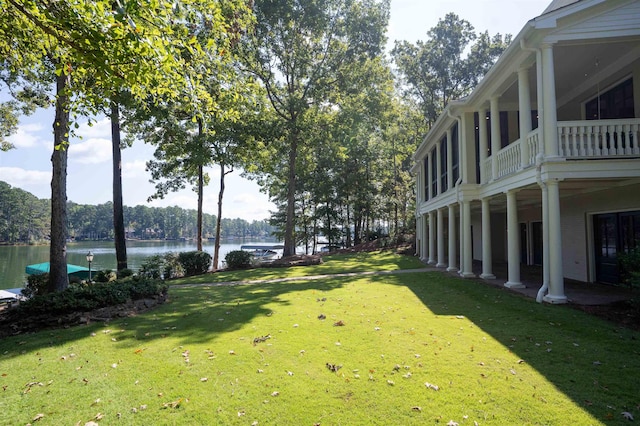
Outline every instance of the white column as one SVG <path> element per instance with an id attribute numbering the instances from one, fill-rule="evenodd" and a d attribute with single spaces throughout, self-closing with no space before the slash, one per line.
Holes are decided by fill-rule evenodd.
<path id="1" fill-rule="evenodd" d="M 462 232 L 461 233 L 462 247 L 460 276 L 464 278 L 471 278 L 475 277 L 472 266 L 471 223 L 471 210 L 469 201 L 461 201 L 461 221 L 463 225 L 461 227 Z"/>
<path id="2" fill-rule="evenodd" d="M 479 116 L 478 120 L 479 132 L 479 144 L 480 170 L 481 176 L 480 174 L 481 183 L 486 183 L 490 179 L 485 175 L 484 164 L 488 156 L 488 139 L 486 117 L 486 112 L 487 112 L 485 108 L 481 108 L 478 112 Z"/>
<path id="3" fill-rule="evenodd" d="M 423 230 L 422 235 L 422 261 L 427 263 L 428 259 L 428 240 L 429 236 L 428 223 L 428 215 L 421 215 L 421 225 Z"/>
<path id="4" fill-rule="evenodd" d="M 548 204 L 549 234 L 549 269 L 550 273 L 549 282 L 549 292 L 542 300 L 551 303 L 558 304 L 567 302 L 567 298 L 564 293 L 564 283 L 562 259 L 563 259 L 562 246 L 561 218 L 560 211 L 559 188 L 557 180 L 551 180 L 546 182 L 548 191 Z"/>
<path id="5" fill-rule="evenodd" d="M 494 279 L 496 278 L 492 271 L 492 251 L 491 228 L 490 212 L 489 199 L 484 198 L 481 200 L 482 206 L 482 246 L 483 250 L 482 265 L 482 273 L 479 278 L 486 279 Z"/>
<path id="6" fill-rule="evenodd" d="M 458 227 L 459 243 L 460 263 L 460 267 L 458 272 L 461 274 L 463 269 L 464 261 L 463 257 L 465 252 L 464 243 L 464 222 L 463 205 L 461 201 L 458 204 L 458 208 L 460 212 Z"/>
<path id="7" fill-rule="evenodd" d="M 543 281 L 542 286 L 538 291 L 536 299 L 537 303 L 542 303 L 544 296 L 548 290 L 550 273 L 549 268 L 549 227 L 548 204 L 548 190 L 546 184 L 542 182 L 541 186 L 542 215 L 543 251 L 542 255 L 543 271 Z"/>
<path id="8" fill-rule="evenodd" d="M 437 258 L 437 262 L 436 267 L 446 267 L 444 256 L 445 258 L 444 233 L 444 229 L 443 210 L 438 208 L 437 213 Z"/>
<path id="9" fill-rule="evenodd" d="M 518 72 L 519 104 L 519 118 L 521 153 L 521 167 L 523 168 L 529 166 L 529 147 L 527 143 L 527 135 L 532 131 L 531 112 L 530 89 L 528 74 L 528 69 L 524 68 L 520 68 Z"/>
<path id="10" fill-rule="evenodd" d="M 453 175 L 452 171 L 453 167 L 452 158 L 452 131 L 450 127 L 446 133 L 447 157 L 447 165 L 446 163 L 447 171 L 447 189 L 450 190 L 452 189 L 454 184 L 453 179 Z M 459 170 L 463 167 L 459 166 Z M 460 135 L 460 128 L 458 134 Z"/>
<path id="11" fill-rule="evenodd" d="M 448 266 L 447 271 L 457 271 L 458 269 L 456 265 L 457 261 L 456 244 L 456 226 L 455 205 L 448 205 Z"/>
<path id="12" fill-rule="evenodd" d="M 429 228 L 429 239 L 428 260 L 428 264 L 436 264 L 435 255 L 435 216 L 433 211 L 428 212 Z"/>
<path id="13" fill-rule="evenodd" d="M 506 193 L 507 197 L 507 214 L 508 268 L 508 280 L 505 284 L 505 287 L 512 288 L 524 288 L 520 278 L 520 237 L 517 206 L 516 190 L 511 190 Z"/>
<path id="14" fill-rule="evenodd" d="M 501 148 L 500 125 L 499 96 L 493 96 L 490 100 L 491 133 L 491 147 L 492 169 L 492 181 L 498 178 L 498 169 L 497 154 Z"/>
<path id="15" fill-rule="evenodd" d="M 424 215 L 420 214 L 416 219 L 417 225 L 420 229 L 419 235 L 418 239 L 417 244 L 419 244 L 418 248 L 419 252 L 419 257 L 421 261 L 426 262 L 427 258 L 426 253 L 426 241 L 427 237 L 426 220 Z"/>
<path id="16" fill-rule="evenodd" d="M 557 107 L 556 100 L 555 77 L 553 51 L 552 45 L 545 43 L 542 47 L 542 63 L 543 85 L 543 103 L 544 125 L 544 151 L 545 157 L 558 157 L 559 154 L 557 136 Z"/>
<path id="17" fill-rule="evenodd" d="M 442 172 L 441 155 L 440 142 L 437 142 L 436 145 L 435 153 L 436 157 L 436 180 L 437 182 L 435 194 L 431 195 L 435 196 L 442 193 L 442 185 L 441 178 Z"/>
<path id="18" fill-rule="evenodd" d="M 431 159 L 434 151 L 433 150 L 429 152 L 427 156 L 428 160 L 428 172 L 426 178 L 428 199 L 429 199 L 433 198 L 432 187 L 432 164 Z"/>

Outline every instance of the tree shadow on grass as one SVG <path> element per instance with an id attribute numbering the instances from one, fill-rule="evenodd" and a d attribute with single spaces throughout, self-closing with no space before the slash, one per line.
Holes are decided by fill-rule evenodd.
<path id="1" fill-rule="evenodd" d="M 640 390 L 640 343 L 640 333 L 610 323 L 566 306 L 539 304 L 528 298 L 486 284 L 479 280 L 464 280 L 447 276 L 438 272 L 406 275 L 397 283 L 408 287 L 432 313 L 440 317 L 465 318 L 472 322 L 536 370 L 580 407 L 601 421 L 629 423 L 620 413 L 638 411 Z"/>
<path id="2" fill-rule="evenodd" d="M 36 351 L 41 348 L 62 345 L 81 339 L 106 327 L 114 330 L 113 335 L 119 345 L 126 347 L 136 347 L 143 343 L 167 337 L 176 338 L 184 344 L 211 342 L 218 336 L 241 328 L 256 318 L 270 316 L 277 312 L 279 306 L 290 305 L 283 296 L 292 292 L 302 292 L 308 290 L 323 292 L 342 287 L 345 283 L 344 278 L 328 279 L 320 281 L 292 281 L 284 283 L 271 283 L 185 287 L 174 287 L 169 289 L 168 301 L 150 310 L 137 315 L 112 320 L 107 323 L 98 322 L 66 328 L 54 329 L 14 336 L 0 343 L 0 352 L 4 352 L 6 358 L 18 356 L 25 352 Z M 16 341 L 21 349 L 16 351 Z"/>

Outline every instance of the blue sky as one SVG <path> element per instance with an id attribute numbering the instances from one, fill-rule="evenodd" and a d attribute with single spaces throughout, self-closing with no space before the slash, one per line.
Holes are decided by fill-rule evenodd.
<path id="1" fill-rule="evenodd" d="M 391 0 L 391 17 L 388 33 L 391 47 L 394 40 L 407 40 L 412 42 L 425 39 L 427 31 L 449 12 L 454 12 L 471 23 L 478 32 L 488 30 L 490 34 L 496 33 L 517 35 L 527 21 L 541 14 L 551 0 Z M 0 180 L 30 192 L 41 198 L 50 198 L 51 165 L 50 160 L 53 144 L 52 127 L 54 109 L 38 111 L 35 115 L 22 118 L 18 132 L 9 139 L 18 148 L 7 152 L 0 152 Z M 72 140 L 69 149 L 68 180 L 67 191 L 69 200 L 83 204 L 97 204 L 106 202 L 112 199 L 111 173 L 110 124 L 108 120 L 100 120 L 92 128 L 82 123 L 76 134 L 83 136 L 81 140 Z M 190 189 L 168 195 L 165 199 L 147 203 L 147 199 L 153 192 L 153 184 L 149 183 L 149 174 L 145 170 L 145 162 L 153 157 L 153 147 L 140 142 L 122 151 L 123 171 L 123 196 L 125 205 L 176 206 L 196 209 L 197 195 Z M 273 206 L 255 183 L 240 177 L 238 172 L 227 175 L 225 197 L 223 204 L 223 217 L 234 218 L 239 217 L 250 221 L 268 218 Z M 204 211 L 208 213 L 216 214 L 219 171 L 215 168 L 208 170 L 212 182 L 205 189 Z"/>

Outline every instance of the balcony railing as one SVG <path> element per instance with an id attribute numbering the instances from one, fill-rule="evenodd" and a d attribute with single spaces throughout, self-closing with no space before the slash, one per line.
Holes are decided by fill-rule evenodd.
<path id="1" fill-rule="evenodd" d="M 521 144 L 519 139 L 516 143 L 510 144 L 497 153 L 497 174 L 496 178 L 498 179 L 516 172 L 516 171 L 520 169 L 521 161 Z"/>
<path id="2" fill-rule="evenodd" d="M 558 123 L 558 155 L 567 159 L 608 159 L 640 156 L 640 119 L 623 119 L 617 120 L 566 121 Z M 482 184 L 505 177 L 535 164 L 536 155 L 544 150 L 540 133 L 540 128 L 528 133 L 524 148 L 522 139 L 513 142 L 501 150 L 497 154 L 486 159 L 481 166 L 482 170 L 481 177 Z M 493 163 L 494 157 L 496 162 L 495 169 Z"/>
<path id="3" fill-rule="evenodd" d="M 624 120 L 605 120 L 562 122 L 558 123 L 559 156 L 567 158 L 600 158 L 605 157 L 610 158 L 640 155 L 639 139 L 640 133 L 640 119 L 626 119 Z"/>

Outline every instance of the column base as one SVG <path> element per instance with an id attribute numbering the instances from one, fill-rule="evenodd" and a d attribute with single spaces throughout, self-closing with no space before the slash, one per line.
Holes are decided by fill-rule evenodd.
<path id="1" fill-rule="evenodd" d="M 429 259 L 427 262 L 428 265 L 435 265 L 436 263 L 436 261 L 434 260 Z"/>
<path id="2" fill-rule="evenodd" d="M 446 269 L 447 272 L 456 272 L 460 270 L 458 268 L 454 266 L 451 266 Z"/>
<path id="3" fill-rule="evenodd" d="M 474 273 L 470 272 L 460 272 L 459 275 L 460 277 L 465 278 L 476 278 L 476 275 Z"/>
<path id="4" fill-rule="evenodd" d="M 435 266 L 438 268 L 443 268 L 447 266 L 447 264 L 441 263 L 437 263 Z"/>
<path id="5" fill-rule="evenodd" d="M 526 288 L 526 287 L 523 283 L 519 282 L 512 282 L 509 281 L 504 284 L 505 288 L 516 289 Z"/>
<path id="6" fill-rule="evenodd" d="M 496 276 L 492 274 L 484 274 L 484 273 L 480 275 L 480 277 L 481 279 L 490 280 L 496 279 Z"/>
<path id="7" fill-rule="evenodd" d="M 566 296 L 562 296 L 550 295 L 549 294 L 543 297 L 543 301 L 548 303 L 555 304 L 564 304 L 568 302 L 568 300 Z"/>

